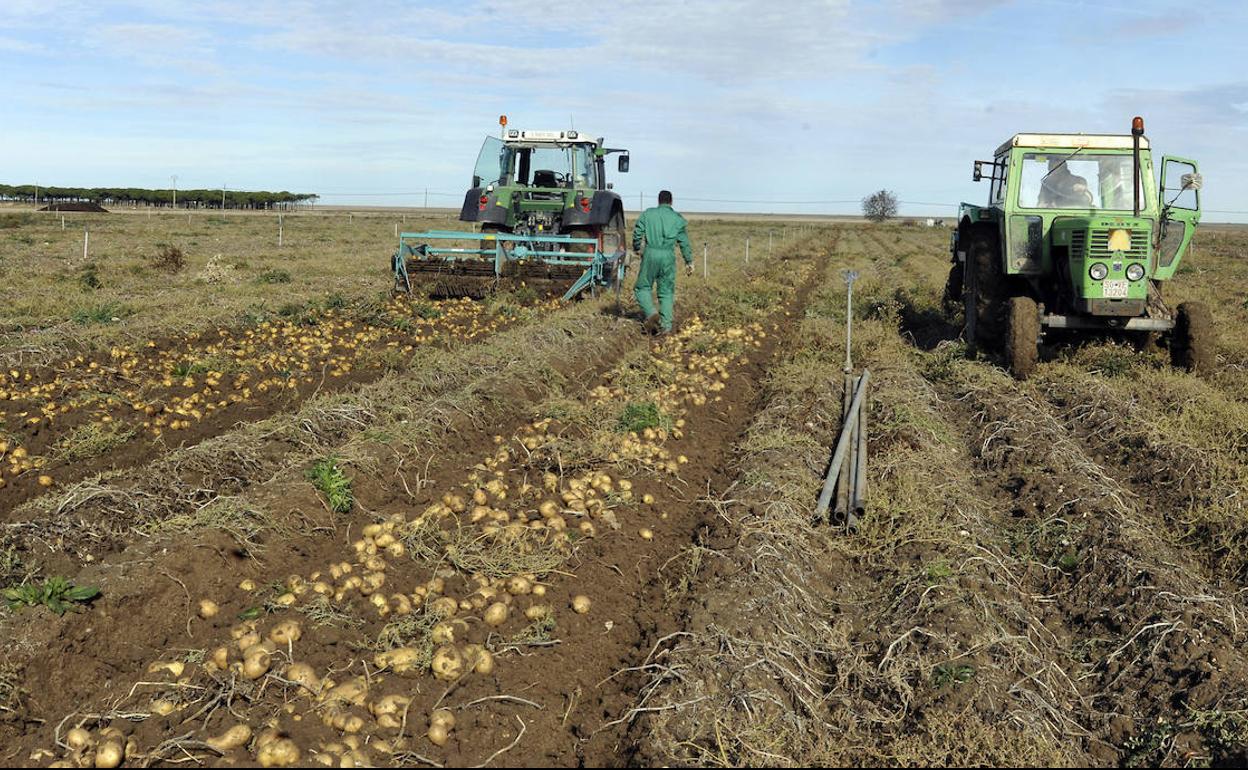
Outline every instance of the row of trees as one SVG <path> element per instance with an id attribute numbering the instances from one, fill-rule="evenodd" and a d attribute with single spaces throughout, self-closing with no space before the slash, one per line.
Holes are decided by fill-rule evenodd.
<path id="1" fill-rule="evenodd" d="M 50 205 L 73 203 L 94 203 L 102 206 L 173 207 L 175 190 L 171 189 L 46 187 L 33 185 L 0 185 L 0 201 L 13 201 L 31 204 Z M 317 194 L 301 194 L 286 192 L 218 190 L 192 189 L 175 191 L 177 208 L 206 209 L 257 209 L 290 210 L 303 206 L 314 205 L 319 198 Z"/>

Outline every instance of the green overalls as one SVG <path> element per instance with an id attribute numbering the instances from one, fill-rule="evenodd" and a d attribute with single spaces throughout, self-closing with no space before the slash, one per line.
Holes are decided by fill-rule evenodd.
<path id="1" fill-rule="evenodd" d="M 693 250 L 686 231 L 686 220 L 668 204 L 661 204 L 643 212 L 635 224 L 633 235 L 633 250 L 639 251 L 644 237 L 645 247 L 634 291 L 637 300 L 647 318 L 655 314 L 653 295 L 656 283 L 659 305 L 660 327 L 665 333 L 672 329 L 674 303 L 676 268 L 675 245 L 679 244 L 686 265 L 693 265 Z"/>

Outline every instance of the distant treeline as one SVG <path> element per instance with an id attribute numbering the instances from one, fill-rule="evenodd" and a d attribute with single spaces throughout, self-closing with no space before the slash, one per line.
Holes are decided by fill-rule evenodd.
<path id="1" fill-rule="evenodd" d="M 76 203 L 93 203 L 108 207 L 126 206 L 137 207 L 172 207 L 175 193 L 172 189 L 47 187 L 31 185 L 0 185 L 0 201 L 13 201 L 32 204 L 49 205 Z M 265 209 L 288 210 L 315 203 L 320 197 L 315 194 L 301 194 L 285 192 L 218 190 L 192 189 L 175 191 L 177 208 L 208 209 Z"/>

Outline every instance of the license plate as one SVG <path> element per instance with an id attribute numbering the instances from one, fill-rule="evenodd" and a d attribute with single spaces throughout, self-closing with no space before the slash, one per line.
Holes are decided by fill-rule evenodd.
<path id="1" fill-rule="evenodd" d="M 1103 297 L 1109 299 L 1124 299 L 1128 297 L 1129 289 L 1129 282 L 1126 280 L 1105 280 L 1102 285 L 1103 291 Z"/>

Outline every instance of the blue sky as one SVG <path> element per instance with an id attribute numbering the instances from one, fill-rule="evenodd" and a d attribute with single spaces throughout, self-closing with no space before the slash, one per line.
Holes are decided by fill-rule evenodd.
<path id="1" fill-rule="evenodd" d="M 444 3 L 215 0 L 208 2 L 5 0 L 0 6 L 0 101 L 9 115 L 0 149 L 0 182 L 167 187 L 176 173 L 179 187 L 221 187 L 319 192 L 328 204 L 421 205 L 426 187 L 433 205 L 459 205 L 481 142 L 503 112 L 519 127 L 578 127 L 632 151 L 632 172 L 615 180 L 630 201 L 668 186 L 682 209 L 853 214 L 861 197 L 882 186 L 898 192 L 905 213 L 948 213 L 959 200 L 981 201 L 988 191 L 970 182 L 970 167 L 1015 131 L 1126 132 L 1132 115 L 1142 114 L 1157 151 L 1198 159 L 1205 177 L 1204 206 L 1216 212 L 1248 212 L 1248 69 L 1242 43 L 1248 5 L 1239 3 L 928 0 L 750 2 L 743 0 L 586 3 L 518 3 L 513 0 Z M 1248 214 L 1210 213 L 1206 220 L 1248 221 Z"/>

